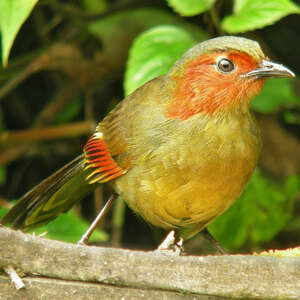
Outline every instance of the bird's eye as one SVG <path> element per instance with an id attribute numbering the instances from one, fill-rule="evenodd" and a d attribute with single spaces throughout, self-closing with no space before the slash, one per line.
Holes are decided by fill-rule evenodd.
<path id="1" fill-rule="evenodd" d="M 228 73 L 234 70 L 235 66 L 234 66 L 233 62 L 228 59 L 224 58 L 221 59 L 217 62 L 217 66 L 218 70 L 224 73 Z"/>

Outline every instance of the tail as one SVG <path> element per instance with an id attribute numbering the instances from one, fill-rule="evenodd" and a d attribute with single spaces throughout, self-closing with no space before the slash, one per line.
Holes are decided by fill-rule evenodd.
<path id="1" fill-rule="evenodd" d="M 84 170 L 84 156 L 80 155 L 55 173 L 36 186 L 22 197 L 8 212 L 2 219 L 0 222 L 2 224 L 11 224 L 13 228 L 28 230 L 38 227 L 47 223 L 51 220 L 55 218 L 60 214 L 67 211 L 78 201 L 95 188 L 95 184 L 88 184 L 85 179 L 88 173 L 88 172 Z"/>

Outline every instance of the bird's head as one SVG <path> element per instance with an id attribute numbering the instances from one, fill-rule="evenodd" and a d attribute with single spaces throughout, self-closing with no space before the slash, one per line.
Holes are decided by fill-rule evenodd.
<path id="1" fill-rule="evenodd" d="M 171 118 L 179 118 L 184 120 L 196 114 L 203 113 L 212 115 L 224 111 L 248 110 L 250 102 L 260 91 L 267 77 L 294 77 L 293 72 L 281 65 L 272 62 L 265 56 L 257 42 L 245 38 L 237 37 L 227 36 L 208 40 L 195 46 L 185 53 L 182 58 L 178 60 L 166 76 L 174 78 L 174 94 L 170 102 L 167 107 L 167 115 Z"/>

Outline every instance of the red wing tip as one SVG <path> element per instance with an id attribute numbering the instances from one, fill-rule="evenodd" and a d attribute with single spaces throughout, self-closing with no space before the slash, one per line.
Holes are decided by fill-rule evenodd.
<path id="1" fill-rule="evenodd" d="M 119 167 L 114 160 L 104 141 L 99 137 L 103 135 L 102 134 L 98 136 L 94 134 L 87 143 L 84 148 L 85 160 L 85 170 L 89 169 L 93 169 L 91 173 L 85 178 L 89 184 L 98 183 L 103 183 L 112 180 L 122 175 L 127 172 Z"/>

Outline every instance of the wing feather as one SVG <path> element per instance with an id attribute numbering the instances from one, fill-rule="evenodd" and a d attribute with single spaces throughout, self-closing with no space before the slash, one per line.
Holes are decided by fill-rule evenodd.
<path id="1" fill-rule="evenodd" d="M 92 171 L 86 178 L 87 182 L 91 184 L 96 183 L 102 183 L 107 182 L 120 176 L 126 173 L 126 169 L 121 168 L 116 162 L 112 156 L 111 153 L 103 139 L 103 134 L 97 131 L 90 139 L 89 139 L 84 148 L 85 164 L 85 170 L 92 169 Z"/>

